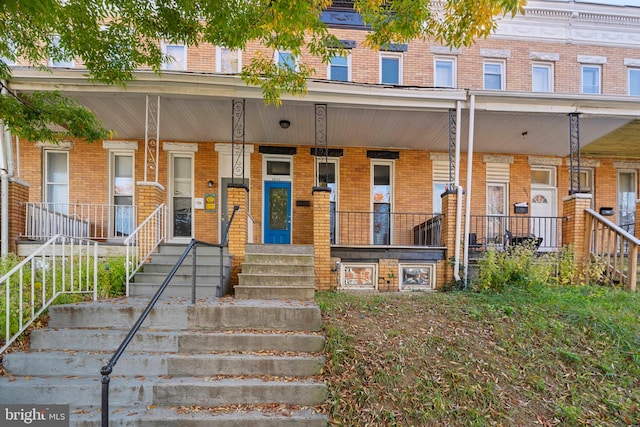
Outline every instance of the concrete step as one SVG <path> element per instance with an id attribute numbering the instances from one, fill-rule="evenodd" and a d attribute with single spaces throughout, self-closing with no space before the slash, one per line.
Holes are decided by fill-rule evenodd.
<path id="1" fill-rule="evenodd" d="M 178 257 L 183 254 L 188 244 L 170 244 L 162 244 L 159 246 L 155 255 L 159 254 L 164 255 L 174 255 Z M 198 245 L 196 249 L 197 256 L 203 255 L 218 256 L 221 250 L 217 247 L 211 247 L 202 245 Z M 224 247 L 222 251 L 224 255 L 228 255 L 228 248 Z"/>
<path id="2" fill-rule="evenodd" d="M 228 298 L 200 301 L 193 306 L 188 298 L 161 299 L 150 313 L 148 318 L 142 326 L 144 330 L 189 330 L 212 331 L 239 330 L 317 331 L 321 329 L 320 309 L 312 302 L 296 301 L 240 301 Z M 49 310 L 50 316 L 49 328 L 95 328 L 128 329 L 142 313 L 148 301 L 144 298 L 120 298 L 116 299 L 67 305 L 50 306 Z"/>
<path id="3" fill-rule="evenodd" d="M 174 268 L 175 264 L 164 264 L 148 263 L 143 266 L 143 271 L 139 273 L 135 276 L 137 277 L 142 274 L 162 274 L 166 277 L 170 271 Z M 196 275 L 209 275 L 219 277 L 220 267 L 218 263 L 213 264 L 198 264 L 196 268 Z M 192 265 L 189 263 L 180 266 L 176 272 L 179 275 L 192 275 Z M 225 276 L 229 276 L 230 265 L 224 265 L 223 269 Z"/>
<path id="4" fill-rule="evenodd" d="M 160 286 L 158 283 L 132 283 L 130 286 L 130 295 L 136 297 L 152 297 L 157 291 Z M 192 292 L 191 285 L 183 284 L 175 284 L 171 283 L 162 295 L 166 297 L 172 297 L 191 298 Z M 203 283 L 197 285 L 196 294 L 196 298 L 221 297 L 224 292 L 219 290 L 219 285 L 215 284 L 201 284 Z"/>
<path id="5" fill-rule="evenodd" d="M 237 285 L 234 289 L 235 297 L 240 300 L 281 300 L 285 299 L 296 300 L 313 300 L 315 293 L 315 288 L 307 286 L 280 286 L 274 287 L 262 286 L 242 285 L 244 286 Z"/>
<path id="6" fill-rule="evenodd" d="M 133 353 L 125 352 L 117 364 L 113 374 L 129 376 L 143 375 L 148 376 L 243 376 L 260 375 L 294 377 L 314 376 L 321 373 L 324 362 L 323 357 L 311 356 L 283 356 L 244 354 L 199 354 L 195 355 L 158 353 Z M 11 353 L 4 356 L 3 367 L 10 376 L 82 376 L 89 377 L 99 375 L 101 367 L 107 364 L 113 353 L 76 351 L 50 351 L 46 352 L 37 352 Z"/>
<path id="7" fill-rule="evenodd" d="M 263 263 L 245 263 L 242 264 L 242 274 L 274 274 L 314 276 L 314 265 L 293 265 L 285 264 Z"/>
<path id="8" fill-rule="evenodd" d="M 240 332 L 204 332 L 190 331 L 186 334 L 175 331 L 140 331 L 134 338 L 127 350 L 133 352 L 145 351 L 151 352 L 199 353 L 228 352 L 232 351 L 243 352 L 251 352 L 268 351 L 317 353 L 323 351 L 324 345 L 324 337 L 317 333 L 289 333 L 285 334 Z M 83 350 L 90 351 L 111 350 L 115 351 L 126 336 L 127 331 L 121 330 L 69 329 L 44 329 L 32 331 L 30 345 L 32 350 Z"/>
<path id="9" fill-rule="evenodd" d="M 314 255 L 314 249 L 313 245 L 292 245 L 270 244 L 247 244 L 245 250 L 245 254 L 286 254 L 309 255 Z"/>
<path id="10" fill-rule="evenodd" d="M 264 254 L 245 254 L 245 259 L 243 264 L 261 264 L 284 265 L 314 266 L 314 257 L 307 255 L 281 254 L 270 254 L 266 253 Z"/>
<path id="11" fill-rule="evenodd" d="M 144 376 L 130 377 L 113 375 L 111 379 L 109 390 L 110 407 L 134 407 L 183 405 L 188 406 L 196 405 L 213 406 L 243 404 L 289 404 L 306 406 L 322 404 L 327 396 L 327 389 L 323 383 L 311 380 L 286 381 L 278 380 L 271 381 L 255 378 L 216 379 L 209 377 L 168 377 L 156 378 Z M 0 389 L 4 390 L 0 397 L 0 404 L 72 404 L 80 406 L 101 406 L 101 376 L 97 375 L 91 378 L 75 377 L 56 378 L 52 377 L 28 377 L 6 376 L 0 377 Z"/>
<path id="12" fill-rule="evenodd" d="M 241 286 L 267 286 L 271 287 L 288 286 L 314 286 L 315 282 L 315 275 L 297 275 L 275 274 L 248 274 L 243 272 L 238 274 L 238 284 Z"/>
<path id="13" fill-rule="evenodd" d="M 151 283 L 162 284 L 168 275 L 167 273 L 144 272 L 135 274 L 135 283 Z M 207 274 L 197 271 L 196 278 L 196 284 L 219 284 L 220 280 L 220 276 L 217 274 Z M 184 284 L 191 285 L 192 281 L 192 277 L 191 272 L 184 274 L 175 274 L 171 280 L 170 285 L 177 284 Z"/>
<path id="14" fill-rule="evenodd" d="M 202 407 L 183 407 L 179 408 L 171 407 L 129 408 L 116 408 L 110 411 L 110 424 L 122 427 L 174 427 L 178 426 L 201 427 L 326 427 L 328 423 L 327 416 L 310 409 L 300 410 L 296 406 L 280 405 L 276 408 L 263 409 L 259 408 L 243 410 L 239 409 L 232 412 L 218 411 L 214 408 Z M 101 427 L 101 415 L 99 409 L 94 407 L 74 407 L 71 412 L 70 425 L 74 427 Z"/>
<path id="15" fill-rule="evenodd" d="M 153 254 L 150 261 L 143 266 L 146 267 L 153 264 L 158 265 L 169 265 L 172 267 L 176 264 L 179 259 L 180 255 L 166 254 Z M 198 267 L 203 266 L 219 266 L 220 260 L 219 256 L 215 255 L 205 255 L 198 253 L 196 260 Z M 192 262 L 191 254 L 183 261 L 182 266 L 191 266 Z M 223 264 L 228 267 L 231 263 L 231 256 L 223 256 Z"/>

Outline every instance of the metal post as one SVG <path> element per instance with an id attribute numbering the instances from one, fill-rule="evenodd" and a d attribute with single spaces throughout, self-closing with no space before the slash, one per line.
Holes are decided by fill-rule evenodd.
<path id="1" fill-rule="evenodd" d="M 102 387 L 101 416 L 101 427 L 109 427 L 109 388 L 110 378 L 109 376 L 112 371 L 112 367 L 109 365 L 101 368 L 102 380 L 101 379 Z"/>
<path id="2" fill-rule="evenodd" d="M 195 304 L 196 298 L 196 272 L 197 266 L 196 268 L 197 251 L 196 253 L 197 248 L 197 244 L 194 244 L 192 250 L 192 304 Z"/>
<path id="3" fill-rule="evenodd" d="M 455 182 L 455 163 L 456 141 L 457 127 L 456 118 L 456 110 L 452 109 L 449 109 L 449 185 Z"/>
<path id="4" fill-rule="evenodd" d="M 315 104 L 315 137 L 314 142 L 315 148 L 316 170 L 319 171 L 318 165 L 319 163 L 318 158 L 323 154 L 325 158 L 325 165 L 328 165 L 328 149 L 327 126 L 327 104 Z M 328 180 L 328 166 L 325 166 L 325 184 Z M 318 173 L 316 173 L 315 180 L 315 187 L 319 187 L 318 178 Z"/>
<path id="5" fill-rule="evenodd" d="M 234 100 L 232 102 L 232 179 L 231 183 L 234 184 L 237 176 L 240 180 L 240 184 L 244 184 L 245 172 L 245 167 L 244 163 L 245 157 L 245 100 Z M 237 149 L 235 145 L 241 143 L 241 149 Z"/>
<path id="6" fill-rule="evenodd" d="M 570 133 L 569 137 L 570 149 L 570 184 L 569 195 L 581 192 L 580 177 L 581 162 L 580 155 L 580 140 L 579 117 L 580 113 L 569 113 L 570 124 Z"/>

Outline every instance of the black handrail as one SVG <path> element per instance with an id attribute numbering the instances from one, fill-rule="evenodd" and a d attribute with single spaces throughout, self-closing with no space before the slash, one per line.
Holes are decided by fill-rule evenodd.
<path id="1" fill-rule="evenodd" d="M 222 251 L 227 242 L 229 230 L 235 214 L 239 209 L 239 205 L 234 205 L 233 211 L 221 240 L 220 244 L 213 244 L 192 239 L 183 253 L 165 279 L 125 338 L 107 364 L 101 368 L 100 372 L 102 376 L 102 394 L 101 399 L 102 410 L 101 423 L 102 427 L 108 427 L 109 423 L 109 391 L 110 375 L 119 359 L 147 317 L 189 253 L 193 248 L 192 261 L 192 304 L 195 304 L 195 296 L 196 284 L 195 280 L 196 272 L 196 245 L 220 247 L 220 260 L 221 267 L 220 271 L 221 281 L 220 286 L 222 290 L 223 282 L 223 270 Z"/>

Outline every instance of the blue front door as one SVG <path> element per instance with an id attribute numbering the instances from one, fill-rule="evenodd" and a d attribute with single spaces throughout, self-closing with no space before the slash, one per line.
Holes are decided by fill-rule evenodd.
<path id="1" fill-rule="evenodd" d="M 264 184 L 264 222 L 265 226 L 264 233 L 264 244 L 291 244 L 291 182 L 266 181 Z"/>

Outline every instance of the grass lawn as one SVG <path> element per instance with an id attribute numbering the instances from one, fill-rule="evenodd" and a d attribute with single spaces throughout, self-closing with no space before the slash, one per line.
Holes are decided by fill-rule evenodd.
<path id="1" fill-rule="evenodd" d="M 318 291 L 316 298 L 322 310 L 327 342 L 326 380 L 330 390 L 329 402 L 325 407 L 333 426 L 567 426 L 578 425 L 611 426 L 640 425 L 640 295 L 603 287 L 513 287 L 501 293 L 475 293 L 471 292 L 379 294 L 359 295 Z"/>

